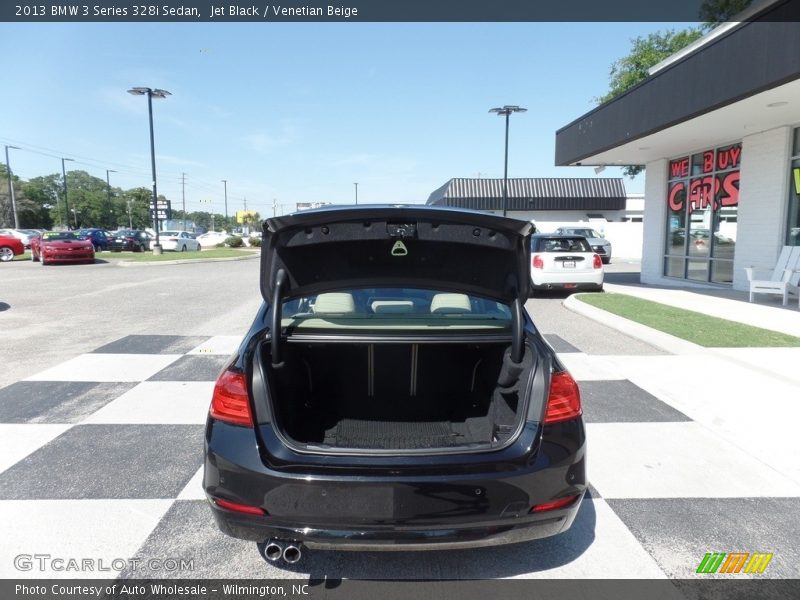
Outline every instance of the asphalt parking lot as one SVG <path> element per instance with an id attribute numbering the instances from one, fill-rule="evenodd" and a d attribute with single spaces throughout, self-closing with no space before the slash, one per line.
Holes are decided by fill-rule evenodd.
<path id="1" fill-rule="evenodd" d="M 590 489 L 572 529 L 562 536 L 503 548 L 426 553 L 308 552 L 297 566 L 264 562 L 253 544 L 228 538 L 217 532 L 200 489 L 203 423 L 215 375 L 251 321 L 259 302 L 257 260 L 121 268 L 111 264 L 47 268 L 21 261 L 2 265 L 0 328 L 4 333 L 0 399 L 0 577 L 249 577 L 406 579 L 533 578 L 691 578 L 706 552 L 774 552 L 764 577 L 797 577 L 800 554 L 800 484 L 707 428 L 692 412 L 694 390 L 665 387 L 659 378 L 677 358 L 564 309 L 560 294 L 530 300 L 526 308 L 581 385 L 589 440 Z M 37 569 L 20 571 L 13 557 L 38 552 L 63 557 L 139 560 L 115 571 L 68 573 Z M 609 272 L 622 277 L 638 268 L 635 262 L 610 264 Z M 192 568 L 164 570 L 164 559 L 190 560 Z"/>

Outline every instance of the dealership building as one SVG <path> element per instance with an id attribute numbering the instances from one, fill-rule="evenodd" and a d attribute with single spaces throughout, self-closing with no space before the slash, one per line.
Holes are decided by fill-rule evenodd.
<path id="1" fill-rule="evenodd" d="M 651 284 L 725 286 L 747 290 L 746 267 L 773 268 L 783 245 L 800 245 L 800 16 L 797 2 L 776 0 L 757 3 L 735 23 L 724 24 L 691 45 L 653 67 L 646 80 L 560 129 L 556 135 L 556 165 L 566 166 L 646 165 L 641 280 Z"/>

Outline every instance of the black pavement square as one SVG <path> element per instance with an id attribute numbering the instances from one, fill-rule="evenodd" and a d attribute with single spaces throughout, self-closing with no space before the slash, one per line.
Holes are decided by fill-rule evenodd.
<path id="1" fill-rule="evenodd" d="M 175 498 L 202 463 L 203 441 L 203 425 L 89 425 L 76 425 L 0 474 L 0 499 L 142 499 Z"/>
<path id="2" fill-rule="evenodd" d="M 670 578 L 682 579 L 713 576 L 695 573 L 705 553 L 773 553 L 773 557 L 762 575 L 755 577 L 774 578 L 798 578 L 796 558 L 800 553 L 800 498 L 681 498 L 677 499 L 619 499 L 605 500 Z M 743 572 L 735 577 L 747 577 Z"/>
<path id="3" fill-rule="evenodd" d="M 692 421 L 688 417 L 628 380 L 613 380 L 609 381 L 583 381 L 579 383 L 585 421 L 591 423 L 637 422 L 677 422 Z"/>
<path id="4" fill-rule="evenodd" d="M 89 382 L 21 381 L 0 389 L 0 423 L 78 423 L 108 403 L 134 387 L 137 383 L 95 383 Z"/>
<path id="5" fill-rule="evenodd" d="M 557 353 L 577 353 L 581 351 L 578 348 L 571 344 L 561 337 L 555 334 L 544 334 L 544 336 L 547 341 Z"/>
<path id="6" fill-rule="evenodd" d="M 188 355 L 180 358 L 152 376 L 148 381 L 215 381 L 223 367 L 230 357 L 226 355 Z"/>
<path id="7" fill-rule="evenodd" d="M 208 336 L 151 335 L 129 335 L 94 350 L 93 353 L 130 354 L 185 354 L 209 339 Z"/>

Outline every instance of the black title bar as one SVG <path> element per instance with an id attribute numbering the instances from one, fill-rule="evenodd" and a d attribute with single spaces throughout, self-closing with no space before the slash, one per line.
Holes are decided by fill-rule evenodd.
<path id="1" fill-rule="evenodd" d="M 0 21 L 9 22 L 324 22 L 590 22 L 616 21 L 639 22 L 701 22 L 701 11 L 704 4 L 715 0 L 376 0 L 287 1 L 199 0 L 117 0 L 83 1 L 41 0 L 35 1 L 4 0 L 0 5 Z M 789 3 L 800 5 L 800 0 L 754 0 L 751 8 Z"/>

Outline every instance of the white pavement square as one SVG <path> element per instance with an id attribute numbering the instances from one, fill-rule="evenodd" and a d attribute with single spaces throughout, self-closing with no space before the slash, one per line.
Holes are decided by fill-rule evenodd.
<path id="1" fill-rule="evenodd" d="M 103 382 L 127 382 L 144 381 L 181 357 L 179 354 L 107 354 L 91 353 L 81 355 L 30 377 L 25 380 L 30 381 L 80 381 Z"/>
<path id="2" fill-rule="evenodd" d="M 170 507 L 172 500 L 63 500 L 14 500 L 0 501 L 0 540 L 0 578 L 115 578 L 122 569 L 112 568 L 116 559 L 126 561 L 133 556 Z M 76 559 L 79 567 L 83 559 L 93 560 L 94 570 L 70 570 L 68 559 Z M 15 556 L 35 554 L 49 555 L 50 559 L 30 560 L 30 570 L 23 570 L 28 563 L 24 558 L 15 560 Z M 101 566 L 108 567 L 108 571 L 98 571 Z M 60 563 L 53 561 L 57 558 L 64 560 Z"/>
<path id="3" fill-rule="evenodd" d="M 559 353 L 558 357 L 576 380 L 581 381 L 618 380 L 625 378 L 614 362 L 606 356 L 596 355 L 589 355 L 582 353 Z"/>
<path id="4" fill-rule="evenodd" d="M 70 428 L 71 424 L 0 424 L 0 473 L 46 444 Z"/>
<path id="5" fill-rule="evenodd" d="M 155 381 L 143 382 L 95 412 L 82 422 L 86 424 L 108 424 L 112 423 L 129 424 L 139 423 L 146 424 L 205 424 L 215 382 L 187 382 Z"/>
<path id="6" fill-rule="evenodd" d="M 205 500 L 206 498 L 202 485 L 203 477 L 203 467 L 200 467 L 177 497 L 178 500 Z"/>
<path id="7" fill-rule="evenodd" d="M 242 341 L 242 336 L 214 336 L 187 353 L 191 355 L 198 354 L 232 355 L 238 349 Z"/>
<path id="8" fill-rule="evenodd" d="M 651 556 L 603 499 L 597 498 L 583 500 L 589 505 L 581 507 L 581 511 L 590 511 L 593 517 L 584 524 L 576 521 L 571 529 L 565 536 L 574 541 L 587 535 L 591 538 L 585 548 L 575 558 L 564 564 L 552 568 L 521 575 L 515 578 L 626 579 L 636 578 L 653 579 L 661 579 L 667 577 Z"/>
<path id="9" fill-rule="evenodd" d="M 772 468 L 697 423 L 680 422 L 676 423 L 601 423 L 587 424 L 587 443 L 591 451 L 588 479 L 604 498 L 695 498 L 756 497 L 800 497 L 800 486 Z"/>

